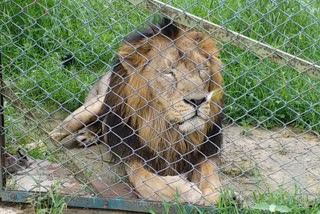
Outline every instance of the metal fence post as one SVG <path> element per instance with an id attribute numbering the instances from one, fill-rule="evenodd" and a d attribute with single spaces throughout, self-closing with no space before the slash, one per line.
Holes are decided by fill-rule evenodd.
<path id="1" fill-rule="evenodd" d="M 5 144 L 5 138 L 4 119 L 4 106 L 2 90 L 3 91 L 2 87 L 4 86 L 1 86 L 0 97 L 0 193 L 1 195 L 3 188 L 4 190 L 5 182 L 4 170 L 5 164 L 4 152 Z M 2 54 L 1 37 L 0 40 L 0 81 L 2 81 Z"/>

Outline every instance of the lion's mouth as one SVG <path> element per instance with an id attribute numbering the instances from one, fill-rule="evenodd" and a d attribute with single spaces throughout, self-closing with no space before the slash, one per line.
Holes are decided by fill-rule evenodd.
<path id="1" fill-rule="evenodd" d="M 181 125 L 186 122 L 191 122 L 191 124 L 193 120 L 199 119 L 205 121 L 205 119 L 201 117 L 198 113 L 193 114 L 195 115 L 190 116 L 184 120 L 177 123 L 179 125 Z"/>
<path id="2" fill-rule="evenodd" d="M 201 117 L 202 116 L 197 115 L 193 115 L 178 123 L 178 127 L 181 132 L 185 134 L 190 133 L 196 130 L 201 130 L 204 126 L 206 124 L 206 120 Z"/>

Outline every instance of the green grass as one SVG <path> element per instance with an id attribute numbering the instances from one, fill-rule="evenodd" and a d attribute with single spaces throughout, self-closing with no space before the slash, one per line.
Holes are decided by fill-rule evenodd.
<path id="1" fill-rule="evenodd" d="M 31 105 L 36 105 L 40 102 L 63 107 L 71 111 L 77 108 L 84 99 L 88 86 L 102 74 L 109 70 L 113 55 L 112 51 L 116 50 L 123 35 L 133 30 L 135 25 L 141 22 L 138 12 L 130 13 L 133 7 L 123 2 L 115 2 L 108 7 L 108 3 L 101 1 L 90 1 L 83 5 L 81 1 L 68 1 L 48 0 L 36 1 L 39 3 L 28 5 L 34 1 L 20 0 L 16 1 L 1 1 L 0 6 L 1 15 L 0 28 L 2 33 L 3 53 L 3 65 L 8 67 L 4 69 L 5 77 L 13 81 L 17 87 L 17 92 Z M 75 65 L 65 69 L 61 66 L 60 58 L 72 53 L 75 58 Z M 130 20 L 132 24 L 128 24 L 126 20 Z M 97 17 L 98 12 L 101 18 Z M 25 9 L 21 13 L 21 8 Z"/>
<path id="2" fill-rule="evenodd" d="M 40 0 L 32 4 L 33 0 L 22 0 L 8 1 L 0 0 L 0 27 L 3 50 L 4 77 L 7 83 L 11 85 L 17 94 L 31 107 L 40 108 L 47 116 L 51 112 L 61 109 L 72 111 L 78 107 L 84 99 L 90 85 L 101 75 L 109 70 L 115 52 L 124 36 L 145 24 L 145 20 L 153 20 L 148 12 L 135 8 L 125 1 L 99 1 L 61 0 Z M 320 133 L 320 86 L 319 81 L 304 75 L 299 75 L 297 71 L 285 66 L 281 66 L 266 60 L 261 60 L 252 54 L 226 44 L 221 44 L 221 57 L 225 66 L 223 73 L 225 81 L 226 98 L 225 111 L 227 121 L 241 124 L 254 125 L 260 125 L 269 128 L 276 126 L 289 125 L 307 130 L 314 130 Z M 254 1 L 224 1 L 220 0 L 212 1 L 201 0 L 196 4 L 190 0 L 173 0 L 171 4 L 206 19 L 300 57 L 319 64 L 320 56 L 320 26 L 317 19 L 320 19 L 320 3 L 308 0 L 300 1 L 293 0 L 281 1 L 258 0 Z M 64 68 L 61 64 L 60 58 L 72 53 L 75 57 L 74 63 Z"/>
<path id="3" fill-rule="evenodd" d="M 34 213 L 37 214 L 62 214 L 67 207 L 66 198 L 66 196 L 62 196 L 62 195 L 59 189 L 60 189 L 60 184 L 58 183 L 54 183 L 47 193 L 43 194 L 42 193 L 36 194 L 31 198 L 30 199 L 31 204 L 34 209 Z"/>
<path id="4" fill-rule="evenodd" d="M 316 201 L 308 200 L 302 192 L 297 187 L 296 190 L 293 194 L 289 194 L 289 193 L 281 189 L 275 192 L 271 192 L 259 193 L 253 194 L 253 201 L 252 205 L 241 206 L 237 202 L 230 198 L 230 194 L 226 194 L 226 191 L 222 195 L 218 204 L 216 207 L 202 209 L 204 208 L 189 206 L 185 206 L 180 202 L 179 197 L 176 198 L 174 203 L 163 202 L 163 206 L 164 212 L 161 213 L 166 214 L 174 213 L 183 214 L 188 214 L 192 213 L 197 214 L 249 214 L 274 213 L 279 213 L 302 214 L 320 214 L 320 202 Z M 156 214 L 158 213 L 150 209 L 150 214 Z M 276 210 L 275 212 L 271 212 L 272 208 Z"/>

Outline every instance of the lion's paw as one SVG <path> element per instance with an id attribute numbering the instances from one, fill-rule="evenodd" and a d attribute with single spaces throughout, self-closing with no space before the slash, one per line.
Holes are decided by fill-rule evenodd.
<path id="1" fill-rule="evenodd" d="M 51 131 L 49 134 L 50 138 L 56 140 L 56 141 L 60 141 L 62 139 L 67 135 L 66 131 L 58 130 L 54 129 L 56 130 Z"/>
<path id="2" fill-rule="evenodd" d="M 195 184 L 190 182 L 187 182 L 181 186 L 176 190 L 180 193 L 179 194 L 181 202 L 187 202 L 201 205 L 201 200 L 202 194 L 200 190 Z"/>
<path id="3" fill-rule="evenodd" d="M 79 145 L 85 147 L 93 144 L 97 142 L 97 135 L 94 134 L 88 130 L 84 129 L 83 129 L 78 132 L 76 137 L 75 138 L 75 139 Z"/>
<path id="4" fill-rule="evenodd" d="M 208 206 L 217 205 L 220 199 L 220 197 L 221 193 L 218 191 L 212 191 L 212 190 L 208 188 L 203 190 L 203 197 L 201 201 L 205 206 Z"/>
<path id="5" fill-rule="evenodd" d="M 175 199 L 178 192 L 179 199 L 182 203 L 186 202 L 198 204 L 202 196 L 200 189 L 193 183 L 186 180 L 179 176 L 162 176 L 154 179 L 151 179 L 146 182 L 147 186 L 143 185 L 139 188 L 139 192 L 144 198 L 148 198 L 150 200 L 160 201 L 163 200 L 167 201 L 171 201 Z"/>

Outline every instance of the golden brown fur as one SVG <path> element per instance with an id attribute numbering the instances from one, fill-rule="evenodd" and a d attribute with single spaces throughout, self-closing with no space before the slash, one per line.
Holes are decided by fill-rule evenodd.
<path id="1" fill-rule="evenodd" d="M 134 36 L 126 40 L 119 50 L 119 62 L 115 67 L 110 77 L 110 85 L 103 102 L 100 97 L 90 102 L 91 106 L 80 107 L 65 123 L 51 133 L 54 138 L 60 140 L 70 132 L 76 132 L 82 125 L 73 125 L 78 119 L 86 124 L 98 115 L 105 115 L 103 119 L 103 140 L 110 146 L 112 150 L 122 161 L 127 163 L 127 170 L 131 184 L 142 197 L 152 200 L 173 199 L 178 189 L 182 200 L 201 204 L 217 203 L 219 196 L 218 188 L 220 183 L 216 168 L 216 161 L 219 154 L 222 141 L 221 130 L 221 116 L 223 101 L 223 95 L 216 96 L 210 101 L 207 97 L 210 92 L 218 88 L 222 88 L 223 82 L 220 71 L 221 63 L 218 57 L 216 44 L 205 34 L 193 31 L 185 31 L 166 20 L 163 24 L 149 29 L 144 36 Z M 88 108 L 90 109 L 90 113 L 82 113 Z M 84 119 L 80 116 L 84 114 Z"/>

